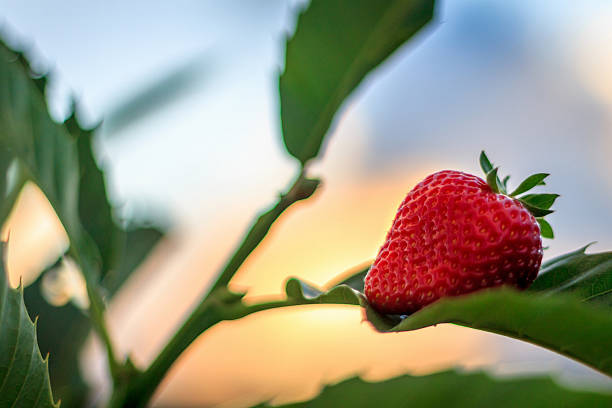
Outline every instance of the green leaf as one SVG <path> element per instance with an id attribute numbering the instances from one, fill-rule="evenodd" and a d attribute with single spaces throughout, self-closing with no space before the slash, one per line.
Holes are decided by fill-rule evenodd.
<path id="1" fill-rule="evenodd" d="M 541 270 L 539 276 L 529 289 L 531 291 L 549 294 L 562 292 L 571 294 L 580 300 L 602 304 L 606 306 L 612 306 L 612 252 L 605 252 L 593 254 L 584 254 L 585 248 L 581 248 L 544 266 Z"/>
<path id="2" fill-rule="evenodd" d="M 296 278 L 290 278 L 286 284 L 286 292 L 290 305 L 307 304 L 338 304 L 359 305 L 363 307 L 368 320 L 374 327 L 383 329 L 394 326 L 401 321 L 399 316 L 379 314 L 374 308 L 370 306 L 363 294 L 346 285 L 337 286 L 326 292 L 321 291 L 315 287 Z"/>
<path id="3" fill-rule="evenodd" d="M 410 331 L 441 323 L 451 323 L 499 334 L 533 343 L 579 361 L 609 375 L 612 375 L 612 358 L 608 346 L 612 341 L 612 314 L 607 310 L 589 305 L 569 296 L 542 296 L 503 288 L 480 291 L 471 295 L 442 299 L 424 308 L 403 320 L 396 326 L 387 328 L 387 331 Z"/>
<path id="4" fill-rule="evenodd" d="M 28 178 L 40 187 L 54 208 L 70 239 L 71 245 L 86 279 L 89 283 L 97 280 L 100 266 L 100 255 L 93 241 L 81 225 L 78 212 L 79 170 L 78 152 L 76 143 L 63 126 L 53 122 L 48 113 L 46 104 L 37 82 L 32 81 L 29 70 L 24 69 L 24 60 L 0 42 L 0 130 L 0 150 L 14 159 L 18 159 L 19 165 Z"/>
<path id="5" fill-rule="evenodd" d="M 487 175 L 493 170 L 493 166 L 491 162 L 486 154 L 484 150 L 481 152 L 479 160 L 481 168 L 483 171 L 485 175 Z"/>
<path id="6" fill-rule="evenodd" d="M 536 344 L 582 362 L 608 375 L 612 375 L 612 359 L 607 345 L 612 343 L 612 315 L 606 310 L 583 302 L 573 297 L 565 295 L 545 296 L 519 292 L 508 288 L 482 290 L 469 295 L 444 298 L 403 319 L 394 315 L 382 315 L 369 305 L 364 295 L 346 286 L 339 286 L 327 292 L 318 291 L 310 285 L 302 284 L 308 287 L 307 294 L 304 289 L 298 292 L 299 281 L 293 278 L 291 292 L 288 284 L 288 297 L 294 304 L 331 303 L 360 304 L 364 309 L 365 315 L 374 328 L 382 332 L 410 331 L 442 323 L 451 323 L 499 334 Z"/>
<path id="7" fill-rule="evenodd" d="M 563 407 L 584 407 L 609 406 L 612 402 L 612 395 L 591 392 L 572 390 L 561 387 L 548 377 L 536 377 L 505 379 L 495 379 L 482 372 L 470 373 L 462 373 L 455 371 L 446 371 L 423 376 L 414 376 L 406 375 L 377 382 L 369 382 L 356 377 L 348 379 L 336 384 L 326 386 L 319 395 L 310 400 L 282 405 L 259 404 L 258 408 L 276 407 L 281 408 L 334 408 L 338 407 L 365 408 L 373 407 L 400 408 L 412 407 L 427 408 L 451 407 L 456 408 L 492 407 L 501 408 L 527 407 L 534 408 Z"/>
<path id="8" fill-rule="evenodd" d="M 544 185 L 544 179 L 550 175 L 546 173 L 539 173 L 532 175 L 525 179 L 509 196 L 516 196 L 525 192 L 533 188 L 538 185 Z"/>
<path id="9" fill-rule="evenodd" d="M 49 367 L 52 388 L 56 397 L 60 399 L 62 408 L 75 408 L 85 406 L 88 389 L 87 385 L 82 377 L 79 362 L 79 357 L 82 347 L 90 332 L 91 324 L 85 314 L 70 302 L 60 307 L 54 307 L 47 302 L 42 295 L 41 283 L 46 272 L 43 272 L 35 282 L 25 288 L 24 293 L 25 304 L 31 316 L 38 316 L 37 329 L 37 336 L 40 349 L 43 354 L 50 354 Z"/>
<path id="10" fill-rule="evenodd" d="M 11 175 L 10 167 L 16 164 L 8 151 L 0 148 L 0 229 L 8 217 L 15 203 L 23 185 L 23 179 L 20 174 L 16 175 L 17 179 L 15 181 Z"/>
<path id="11" fill-rule="evenodd" d="M 92 143 L 95 129 L 83 129 L 78 122 L 74 112 L 65 122 L 66 128 L 77 143 L 79 162 L 79 195 L 78 199 L 79 217 L 83 227 L 94 241 L 100 253 L 101 259 L 101 271 L 105 274 L 115 268 L 121 256 L 121 250 L 124 238 L 124 232 L 115 222 L 113 215 L 113 210 L 107 195 L 105 178 L 94 156 Z"/>
<path id="12" fill-rule="evenodd" d="M 592 242 L 574 251 L 564 254 L 558 256 L 542 263 L 540 273 L 540 277 L 543 271 L 547 268 L 551 267 L 556 264 L 560 263 L 569 258 L 577 255 L 584 254 L 589 247 L 595 243 Z"/>
<path id="13" fill-rule="evenodd" d="M 164 235 L 164 232 L 155 226 L 131 226 L 125 232 L 125 243 L 122 258 L 115 269 L 110 271 L 106 276 L 103 282 L 103 286 L 108 290 L 111 297 L 113 296 L 136 268 L 145 260 L 147 256 Z"/>
<path id="14" fill-rule="evenodd" d="M 48 360 L 42 358 L 36 339 L 36 324 L 30 319 L 23 300 L 23 286 L 16 290 L 9 286 L 8 277 L 2 261 L 0 261 L 0 406 L 25 408 L 32 407 L 58 407 L 59 404 L 54 403 L 49 381 Z M 0 242 L 0 260 L 4 259 L 4 244 Z"/>
<path id="15" fill-rule="evenodd" d="M 550 224 L 543 218 L 535 218 L 538 223 L 540 227 L 540 233 L 543 238 L 553 239 L 554 237 L 554 233 L 552 228 Z"/>
<path id="16" fill-rule="evenodd" d="M 494 168 L 494 169 L 490 171 L 487 175 L 486 179 L 487 183 L 495 193 L 500 193 L 501 189 L 499 182 L 498 172 L 498 168 Z"/>
<path id="17" fill-rule="evenodd" d="M 559 196 L 558 194 L 529 194 L 521 197 L 518 199 L 522 202 L 542 209 L 550 209 L 554 203 Z"/>
<path id="18" fill-rule="evenodd" d="M 37 334 L 41 352 L 50 354 L 54 357 L 49 362 L 52 388 L 61 401 L 62 408 L 81 407 L 85 405 L 89 389 L 85 381 L 81 376 L 79 358 L 83 346 L 90 333 L 92 326 L 87 316 L 70 302 L 60 307 L 50 305 L 42 295 L 42 280 L 48 271 L 44 271 L 36 281 L 24 289 L 24 300 L 30 315 L 39 317 Z M 124 256 L 118 266 L 117 270 L 108 274 L 103 282 L 110 298 L 114 296 L 121 285 L 142 262 L 153 246 L 157 244 L 163 235 L 161 231 L 151 226 L 133 226 L 127 231 L 126 247 L 130 251 L 123 251 Z"/>
<path id="19" fill-rule="evenodd" d="M 285 70 L 279 78 L 280 104 L 283 138 L 287 150 L 303 164 L 317 156 L 326 134 L 337 111 L 345 99 L 359 84 L 367 74 L 422 28 L 433 16 L 434 0 L 312 0 L 307 10 L 300 15 L 294 36 L 287 42 Z"/>

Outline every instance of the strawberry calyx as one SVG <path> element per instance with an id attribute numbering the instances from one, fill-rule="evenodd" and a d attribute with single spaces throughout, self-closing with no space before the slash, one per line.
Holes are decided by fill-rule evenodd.
<path id="1" fill-rule="evenodd" d="M 554 238 L 554 233 L 550 224 L 543 217 L 554 212 L 551 208 L 555 201 L 560 196 L 557 194 L 544 193 L 540 194 L 526 193 L 537 186 L 546 185 L 544 180 L 550 175 L 547 173 L 537 173 L 528 177 L 519 184 L 512 192 L 508 193 L 508 187 L 509 175 L 501 179 L 498 173 L 499 167 L 494 167 L 484 151 L 482 151 L 479 159 L 481 167 L 486 176 L 486 182 L 495 193 L 502 194 L 517 199 L 536 219 L 540 226 L 541 236 L 544 238 Z"/>

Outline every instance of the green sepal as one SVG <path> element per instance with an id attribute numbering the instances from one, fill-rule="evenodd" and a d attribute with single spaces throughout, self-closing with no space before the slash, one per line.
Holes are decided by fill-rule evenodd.
<path id="1" fill-rule="evenodd" d="M 504 189 L 508 190 L 507 189 L 507 184 L 510 178 L 510 175 L 506 175 L 508 176 L 505 176 L 502 182 L 502 183 L 504 187 Z"/>
<path id="2" fill-rule="evenodd" d="M 518 198 L 522 202 L 541 209 L 550 209 L 551 207 L 559 196 L 558 194 L 530 194 Z"/>
<path id="3" fill-rule="evenodd" d="M 494 169 L 492 164 L 485 152 L 482 150 L 480 156 L 480 165 L 483 171 L 487 177 L 487 182 L 491 187 L 495 193 L 501 193 L 506 194 L 505 182 L 507 182 L 508 176 L 503 183 L 497 174 L 498 168 Z M 490 181 L 489 178 L 490 173 L 495 171 L 494 181 Z"/>
<path id="4" fill-rule="evenodd" d="M 541 208 L 532 205 L 523 201 L 519 200 L 524 207 L 535 217 L 537 218 L 539 217 L 543 217 L 550 214 L 554 212 L 553 210 Z"/>
<path id="5" fill-rule="evenodd" d="M 484 174 L 488 175 L 493 169 L 492 163 L 491 162 L 484 151 L 485 150 L 482 150 L 480 155 L 479 162 Z"/>
<path id="6" fill-rule="evenodd" d="M 503 192 L 503 186 L 499 181 L 498 174 L 497 176 L 498 170 L 498 168 L 494 168 L 494 169 L 487 173 L 487 175 L 486 179 L 487 183 L 495 193 L 498 193 Z"/>
<path id="7" fill-rule="evenodd" d="M 539 217 L 535 219 L 538 223 L 540 227 L 540 235 L 544 238 L 552 239 L 554 238 L 554 234 L 553 230 L 551 226 L 544 218 Z"/>
<path id="8" fill-rule="evenodd" d="M 537 173 L 526 178 L 509 196 L 516 196 L 523 193 L 528 191 L 538 185 L 545 185 L 544 179 L 550 175 L 546 173 Z"/>

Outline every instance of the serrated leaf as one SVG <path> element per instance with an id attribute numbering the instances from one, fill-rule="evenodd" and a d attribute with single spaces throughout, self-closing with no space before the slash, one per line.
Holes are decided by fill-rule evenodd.
<path id="1" fill-rule="evenodd" d="M 521 197 L 518 199 L 522 202 L 541 209 L 550 209 L 556 200 L 560 196 L 557 194 L 529 194 Z"/>
<path id="2" fill-rule="evenodd" d="M 296 32 L 287 43 L 285 69 L 279 79 L 280 105 L 283 139 L 288 152 L 303 164 L 317 156 L 336 112 L 348 95 L 356 88 L 366 75 L 425 25 L 433 16 L 434 0 L 313 0 L 306 11 L 299 16 Z"/>
<path id="3" fill-rule="evenodd" d="M 552 228 L 550 224 L 543 218 L 536 218 L 537 223 L 538 222 L 540 229 L 540 235 L 544 238 L 553 239 L 554 237 L 554 233 Z"/>
<path id="4" fill-rule="evenodd" d="M 69 237 L 71 245 L 78 257 L 78 261 L 87 281 L 92 282 L 97 281 L 100 267 L 100 255 L 92 239 L 84 230 L 80 222 L 78 213 L 79 167 L 77 146 L 64 127 L 56 123 L 50 118 L 43 95 L 31 79 L 30 74 L 23 66 L 24 62 L 19 60 L 14 52 L 0 42 L 0 129 L 0 149 L 18 161 L 23 171 L 45 194 L 62 223 Z"/>
<path id="5" fill-rule="evenodd" d="M 23 299 L 22 287 L 16 290 L 9 286 L 8 276 L 4 266 L 4 244 L 0 242 L 0 407 L 18 407 L 22 408 L 37 407 L 58 407 L 59 404 L 54 403 L 49 381 L 48 362 L 42 358 L 36 339 L 36 326 L 30 318 L 26 309 Z"/>
<path id="6" fill-rule="evenodd" d="M 36 281 L 24 289 L 24 301 L 31 316 L 38 316 L 37 336 L 40 349 L 43 354 L 50 354 L 49 367 L 52 388 L 56 397 L 60 399 L 62 408 L 77 408 L 86 405 L 86 400 L 88 389 L 87 385 L 82 377 L 79 362 L 79 357 L 82 347 L 90 332 L 91 324 L 85 314 L 70 302 L 60 307 L 56 307 L 49 304 L 42 295 L 41 281 L 47 272 L 43 272 Z"/>
<path id="7" fill-rule="evenodd" d="M 422 408 L 437 408 L 442 407 L 465 408 L 484 407 L 507 408 L 524 407 L 537 408 L 560 407 L 569 408 L 605 406 L 612 404 L 612 396 L 608 394 L 599 394 L 594 392 L 571 390 L 560 386 L 548 377 L 536 377 L 505 379 L 495 379 L 482 372 L 470 373 L 462 373 L 455 371 L 446 371 L 422 376 L 414 376 L 406 375 L 377 382 L 366 381 L 357 377 L 351 378 L 336 384 L 326 386 L 319 395 L 310 400 L 280 405 L 259 404 L 257 408 L 277 407 L 282 408 L 335 408 L 339 407 L 364 408 L 374 407 L 395 408 L 417 407 Z"/>
<path id="8" fill-rule="evenodd" d="M 79 191 L 78 202 L 79 218 L 83 227 L 94 241 L 100 253 L 101 259 L 101 271 L 105 273 L 114 269 L 121 258 L 121 251 L 125 237 L 125 233 L 114 221 L 113 210 L 108 198 L 105 177 L 94 156 L 93 143 L 94 129 L 83 129 L 77 120 L 74 113 L 64 123 L 66 128 L 77 144 L 79 163 Z"/>
<path id="9" fill-rule="evenodd" d="M 538 173 L 528 177 L 522 182 L 520 184 L 509 196 L 516 196 L 530 190 L 531 189 L 538 185 L 544 185 L 544 179 L 550 175 L 546 173 Z"/>

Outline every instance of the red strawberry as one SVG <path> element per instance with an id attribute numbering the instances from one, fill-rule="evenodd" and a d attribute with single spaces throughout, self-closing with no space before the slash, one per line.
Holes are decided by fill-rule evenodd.
<path id="1" fill-rule="evenodd" d="M 487 175 L 487 182 L 475 176 L 452 170 L 441 171 L 427 177 L 410 192 L 401 204 L 386 240 L 365 279 L 365 294 L 369 302 L 380 312 L 392 314 L 409 314 L 445 296 L 455 296 L 490 287 L 509 285 L 521 289 L 527 288 L 537 276 L 542 257 L 541 229 L 543 236 L 552 238 L 551 226 L 539 217 L 551 213 L 549 209 L 557 196 L 552 194 L 530 194 L 517 198 L 513 197 L 543 182 L 547 174 L 537 174 L 527 179 L 510 195 L 505 194 L 506 179 L 502 183 L 483 152 L 481 156 L 481 163 Z"/>

